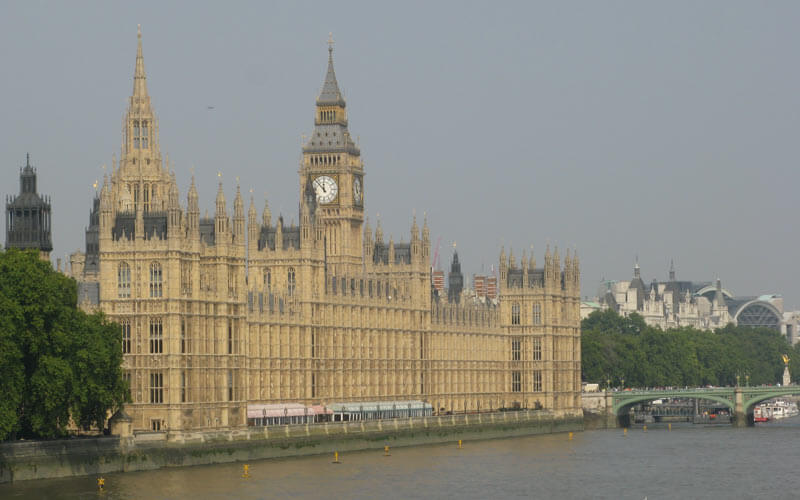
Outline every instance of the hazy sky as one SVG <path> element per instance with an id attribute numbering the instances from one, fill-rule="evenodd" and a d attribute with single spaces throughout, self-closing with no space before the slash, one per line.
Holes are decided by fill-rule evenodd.
<path id="1" fill-rule="evenodd" d="M 799 2 L 712 2 L 343 2 L 306 3 L 168 2 L 4 2 L 0 10 L 0 97 L 0 193 L 18 191 L 18 170 L 29 151 L 39 174 L 39 191 L 53 196 L 55 257 L 82 248 L 95 181 L 120 147 L 122 118 L 132 89 L 137 24 L 141 22 L 149 90 L 160 124 L 161 147 L 175 165 L 183 202 L 194 165 L 202 209 L 212 211 L 220 169 L 231 208 L 238 175 L 245 195 L 252 187 L 260 214 L 266 195 L 273 213 L 297 220 L 301 135 L 312 131 L 314 103 L 326 70 L 328 32 L 334 32 L 336 74 L 347 101 L 352 136 L 359 137 L 366 170 L 365 201 L 373 228 L 378 213 L 386 235 L 408 242 L 412 213 L 427 214 L 434 243 L 441 238 L 443 264 L 449 264 L 454 240 L 467 275 L 496 266 L 501 245 L 518 257 L 533 244 L 539 266 L 547 244 L 579 249 L 584 295 L 593 295 L 601 278 L 630 279 L 636 254 L 645 280 L 665 279 L 671 258 L 681 279 L 712 280 L 718 276 L 735 295 L 783 293 L 787 309 L 800 307 L 798 204 L 800 128 Z"/>

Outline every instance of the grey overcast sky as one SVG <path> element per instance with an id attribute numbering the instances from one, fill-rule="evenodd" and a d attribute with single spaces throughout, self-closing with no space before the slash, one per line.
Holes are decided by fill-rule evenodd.
<path id="1" fill-rule="evenodd" d="M 4 2 L 0 10 L 0 97 L 0 193 L 10 194 L 18 190 L 18 170 L 29 151 L 38 170 L 40 191 L 53 197 L 55 257 L 82 248 L 94 183 L 120 146 L 122 117 L 132 88 L 137 24 L 141 23 L 149 90 L 160 122 L 161 148 L 175 166 L 183 202 L 194 165 L 203 209 L 212 210 L 220 170 L 231 207 L 238 176 L 245 196 L 252 187 L 259 213 L 267 196 L 273 213 L 297 220 L 301 135 L 312 131 L 314 103 L 326 70 L 328 32 L 335 36 L 335 71 L 348 103 L 351 135 L 359 138 L 366 169 L 365 200 L 373 229 L 378 213 L 386 235 L 408 242 L 412 213 L 427 214 L 434 244 L 441 237 L 442 264 L 449 264 L 454 240 L 467 275 L 496 266 L 501 245 L 518 257 L 533 244 L 538 264 L 542 263 L 546 243 L 580 251 L 584 295 L 594 295 L 601 278 L 630 279 L 636 254 L 645 280 L 665 279 L 671 258 L 681 279 L 712 280 L 718 276 L 735 295 L 784 294 L 786 310 L 800 307 L 798 207 L 800 104 L 800 2 L 743 2 L 729 0 L 696 2 L 345 2 Z"/>

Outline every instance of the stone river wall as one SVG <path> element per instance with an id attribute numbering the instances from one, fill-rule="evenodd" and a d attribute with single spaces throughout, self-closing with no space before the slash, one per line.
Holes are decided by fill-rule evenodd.
<path id="1" fill-rule="evenodd" d="M 488 439 L 583 430 L 583 412 L 555 412 L 540 410 L 423 417 L 401 419 L 245 428 L 222 431 L 138 433 L 131 437 L 105 437 L 48 441 L 20 441 L 0 444 L 0 483 L 23 480 L 100 474 L 229 462 L 374 449 L 431 444 L 447 442 Z"/>

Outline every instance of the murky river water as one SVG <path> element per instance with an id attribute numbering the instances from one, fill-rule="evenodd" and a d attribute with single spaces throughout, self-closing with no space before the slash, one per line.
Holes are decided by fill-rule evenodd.
<path id="1" fill-rule="evenodd" d="M 54 480 L 31 481 L 0 485 L 0 499 L 135 499 L 167 499 L 190 498 L 194 500 L 240 498 L 412 499 L 555 498 L 663 499 L 668 498 L 800 498 L 800 417 L 744 429 L 720 426 L 673 425 L 671 432 L 664 425 L 630 429 L 625 437 L 621 429 L 575 433 L 572 441 L 564 434 L 465 443 L 460 451 L 455 444 L 393 449 L 389 458 L 380 450 L 341 454 L 341 464 L 332 464 L 332 456 L 324 456 L 250 462 L 250 479 L 242 479 L 242 463 L 106 475 L 106 492 L 97 493 L 96 476 Z"/>

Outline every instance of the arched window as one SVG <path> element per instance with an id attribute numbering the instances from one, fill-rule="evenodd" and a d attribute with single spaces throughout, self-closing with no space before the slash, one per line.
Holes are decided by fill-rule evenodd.
<path id="1" fill-rule="evenodd" d="M 125 319 L 121 321 L 122 343 L 122 350 L 123 354 L 131 353 L 131 325 L 129 319 Z"/>
<path id="2" fill-rule="evenodd" d="M 287 275 L 287 293 L 289 297 L 294 295 L 296 285 L 295 270 L 293 267 L 289 267 Z"/>
<path id="3" fill-rule="evenodd" d="M 271 289 L 271 272 L 269 268 L 265 268 L 263 276 L 264 291 L 270 291 Z"/>
<path id="4" fill-rule="evenodd" d="M 121 262 L 118 266 L 118 298 L 129 298 L 131 294 L 131 274 L 129 265 L 125 262 Z"/>
<path id="5" fill-rule="evenodd" d="M 519 325 L 520 323 L 520 307 L 519 303 L 513 303 L 512 305 L 511 318 L 511 324 L 514 325 Z"/>
<path id="6" fill-rule="evenodd" d="M 533 324 L 536 325 L 542 325 L 541 305 L 540 303 L 536 303 L 534 304 L 533 305 L 532 312 L 532 316 Z"/>
<path id="7" fill-rule="evenodd" d="M 161 265 L 157 262 L 152 262 L 150 268 L 150 297 L 155 298 L 162 297 L 163 291 L 162 285 L 163 281 L 163 274 Z"/>
<path id="8" fill-rule="evenodd" d="M 161 318 L 151 318 L 149 324 L 149 334 L 150 348 L 149 352 L 152 354 L 159 354 L 163 352 L 163 326 Z"/>
<path id="9" fill-rule="evenodd" d="M 133 125 L 133 139 L 134 149 L 139 149 L 139 139 L 140 133 L 139 122 L 134 120 Z"/>
<path id="10" fill-rule="evenodd" d="M 141 145 L 142 149 L 144 149 L 148 148 L 148 130 L 147 121 L 142 121 L 141 126 L 140 137 L 141 135 Z"/>

